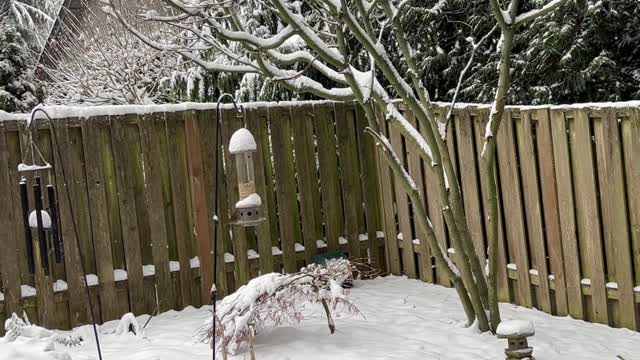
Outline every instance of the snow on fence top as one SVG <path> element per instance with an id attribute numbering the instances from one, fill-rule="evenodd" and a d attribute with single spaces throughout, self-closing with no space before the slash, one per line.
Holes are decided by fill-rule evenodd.
<path id="1" fill-rule="evenodd" d="M 90 106 L 65 106 L 61 105 L 49 106 L 38 106 L 47 112 L 52 119 L 77 118 L 87 118 L 99 116 L 114 116 L 132 114 L 146 114 L 166 112 L 178 112 L 190 110 L 216 110 L 218 103 L 201 103 L 185 102 L 177 104 L 147 105 L 112 105 Z M 289 101 L 277 102 L 255 102 L 240 104 L 244 109 L 264 108 L 278 106 L 289 106 L 291 107 L 309 105 L 316 105 L 335 102 L 321 99 L 321 101 L 305 101 L 293 102 Z M 0 121 L 12 121 L 28 120 L 32 114 L 28 113 L 8 113 L 0 110 Z M 220 104 L 220 109 L 228 110 L 234 108 L 232 104 Z M 38 113 L 35 119 L 46 119 L 44 114 Z"/>
<path id="2" fill-rule="evenodd" d="M 217 103 L 198 103 L 186 102 L 177 104 L 149 105 L 114 105 L 92 106 L 42 106 L 53 119 L 76 118 L 88 118 L 100 116 L 112 116 L 132 114 L 146 114 L 164 112 L 177 112 L 191 110 L 213 110 L 217 109 Z M 553 109 L 598 109 L 613 108 L 617 109 L 630 108 L 640 108 L 640 101 L 590 103 L 584 103 L 561 105 L 507 106 L 507 109 L 514 109 L 527 110 L 548 108 Z M 334 101 L 324 100 L 317 101 L 296 101 L 274 102 L 256 102 L 241 104 L 244 109 L 261 108 L 280 106 L 288 106 L 292 107 L 335 103 Z M 8 113 L 0 110 L 0 121 L 21 121 L 30 119 L 30 113 Z M 489 109 L 491 105 L 485 104 L 455 103 L 455 109 Z M 435 102 L 432 104 L 438 107 L 449 106 L 451 103 L 441 102 Z M 232 104 L 221 104 L 220 109 L 234 109 Z M 44 114 L 38 113 L 35 119 L 45 119 Z"/>

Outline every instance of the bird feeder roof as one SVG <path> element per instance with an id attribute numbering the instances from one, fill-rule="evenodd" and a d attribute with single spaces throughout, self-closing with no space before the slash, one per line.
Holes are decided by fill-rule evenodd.
<path id="1" fill-rule="evenodd" d="M 236 154 L 253 151 L 256 151 L 257 146 L 254 138 L 252 134 L 245 128 L 241 128 L 234 132 L 234 133 L 231 137 L 229 145 L 229 152 L 232 154 Z"/>

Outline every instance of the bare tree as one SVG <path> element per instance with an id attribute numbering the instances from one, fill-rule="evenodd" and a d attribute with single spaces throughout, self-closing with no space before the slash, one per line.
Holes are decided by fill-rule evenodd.
<path id="1" fill-rule="evenodd" d="M 186 88 L 186 92 L 193 92 L 199 82 L 191 75 L 198 73 L 189 62 L 177 55 L 167 52 L 160 52 L 148 47 L 134 35 L 122 28 L 117 20 L 90 8 L 86 8 L 81 21 L 73 18 L 63 23 L 63 30 L 46 55 L 47 59 L 39 66 L 43 69 L 49 104 L 74 104 L 93 105 L 116 104 L 147 104 L 172 101 L 181 88 Z M 144 28 L 146 35 L 157 38 L 162 36 L 152 24 L 147 23 Z"/>
<path id="2" fill-rule="evenodd" d="M 233 73 L 255 73 L 280 83 L 293 91 L 311 93 L 322 98 L 340 101 L 356 101 L 363 107 L 368 119 L 368 131 L 376 140 L 382 156 L 409 197 L 416 215 L 419 237 L 427 241 L 437 262 L 446 270 L 460 298 L 470 326 L 475 320 L 481 332 L 495 329 L 500 321 L 496 292 L 497 241 L 496 230 L 496 186 L 494 177 L 488 182 L 489 204 L 489 276 L 485 274 L 472 242 L 459 186 L 447 148 L 446 125 L 439 122 L 435 115 L 429 94 L 418 75 L 415 53 L 397 16 L 411 0 L 311 0 L 303 2 L 288 0 L 162 0 L 163 12 L 144 13 L 143 20 L 164 24 L 168 33 L 187 30 L 188 35 L 180 46 L 171 41 L 154 39 L 146 35 L 137 24 L 127 20 L 113 0 L 103 0 L 109 13 L 147 45 L 159 51 L 176 53 L 210 71 L 221 71 Z M 518 0 L 510 0 L 506 9 L 496 0 L 490 0 L 486 5 L 491 7 L 501 34 L 498 48 L 501 58 L 495 99 L 486 133 L 483 155 L 488 174 L 492 175 L 495 161 L 495 138 L 504 109 L 510 82 L 510 63 L 513 35 L 525 24 L 555 9 L 564 0 L 553 0 L 540 9 L 518 14 Z M 382 130 L 385 119 L 417 147 L 421 159 L 436 174 L 443 215 L 457 257 L 455 265 L 438 241 L 417 187 Z M 389 51 L 381 41 L 384 35 L 393 37 L 401 59 L 410 69 L 402 75 L 390 59 Z M 400 98 L 406 109 L 414 113 L 424 136 L 404 117 L 393 97 Z M 308 48 L 291 52 L 282 51 L 282 45 L 301 38 Z M 271 28 L 248 21 L 257 17 L 276 20 Z M 325 79 L 320 82 L 307 75 L 311 71 L 321 74 Z M 204 50 L 217 54 L 212 60 L 202 56 Z M 302 70 L 293 70 L 291 66 L 303 64 Z"/>

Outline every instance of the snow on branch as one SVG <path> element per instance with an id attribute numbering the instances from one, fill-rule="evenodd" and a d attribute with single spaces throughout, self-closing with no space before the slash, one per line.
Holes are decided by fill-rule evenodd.
<path id="1" fill-rule="evenodd" d="M 433 229 L 433 225 L 428 216 L 424 207 L 421 195 L 411 177 L 404 168 L 401 161 L 395 153 L 388 139 L 384 136 L 367 127 L 367 132 L 373 136 L 377 145 L 381 147 L 385 156 L 387 162 L 395 174 L 399 176 L 401 180 L 397 184 L 404 187 L 405 191 L 412 201 L 412 205 L 417 215 L 419 232 L 427 241 L 436 259 L 436 263 L 441 262 L 446 266 L 446 270 L 451 278 L 460 278 L 460 271 L 450 258 L 446 250 L 436 238 Z"/>
<path id="2" fill-rule="evenodd" d="M 507 29 L 512 22 L 510 14 L 504 10 L 497 0 L 490 0 L 490 5 L 493 13 L 501 29 Z"/>
<path id="3" fill-rule="evenodd" d="M 517 16 L 515 20 L 515 26 L 521 25 L 529 21 L 531 21 L 541 16 L 543 16 L 549 13 L 555 9 L 566 0 L 552 0 L 541 8 L 532 10 Z"/>
<path id="4" fill-rule="evenodd" d="M 447 113 L 444 124 L 439 123 L 439 130 L 441 138 L 445 140 L 447 136 L 447 126 L 453 115 L 453 110 L 455 107 L 461 86 L 466 74 L 472 66 L 477 50 L 482 44 L 485 40 L 489 38 L 497 29 L 499 25 L 496 25 L 476 43 L 472 39 L 467 39 L 470 43 L 472 47 L 471 54 L 469 59 L 466 65 L 460 73 L 458 81 L 452 98 L 451 105 Z"/>
<path id="5" fill-rule="evenodd" d="M 324 265 L 312 264 L 293 274 L 272 273 L 263 275 L 250 281 L 235 292 L 222 300 L 217 306 L 215 324 L 215 348 L 217 353 L 226 354 L 236 354 L 248 344 L 253 332 L 259 333 L 265 329 L 280 326 L 297 324 L 307 316 L 304 311 L 308 305 L 321 304 L 326 314 L 331 334 L 335 329 L 331 312 L 345 312 L 353 314 L 360 314 L 359 310 L 347 298 L 347 294 L 341 285 L 353 282 L 353 274 L 357 272 L 356 264 L 344 259 L 328 260 Z M 213 336 L 213 316 L 194 334 L 197 341 L 211 343 Z"/>
<path id="6" fill-rule="evenodd" d="M 398 111 L 396 107 L 393 103 L 389 103 L 386 108 L 387 112 L 387 118 L 393 121 L 399 125 L 402 132 L 409 136 L 411 141 L 415 143 L 421 153 L 427 156 L 428 160 L 432 162 L 433 158 L 432 152 L 430 147 L 427 143 L 424 138 L 412 124 Z"/>
<path id="7" fill-rule="evenodd" d="M 291 12 L 284 0 L 275 0 L 272 1 L 283 19 L 296 29 L 299 34 L 311 48 L 315 50 L 321 57 L 335 66 L 341 66 L 344 64 L 345 60 L 339 52 L 334 48 L 330 48 L 316 33 L 313 29 L 304 19 L 301 14 Z"/>
<path id="8" fill-rule="evenodd" d="M 402 164 L 402 162 L 397 155 L 392 146 L 388 138 L 383 135 L 376 133 L 369 129 L 369 134 L 373 134 L 378 144 L 393 163 Z M 418 191 L 418 187 L 410 175 L 403 166 L 400 166 L 401 171 L 400 173 L 403 179 L 407 184 L 412 191 Z"/>
<path id="9" fill-rule="evenodd" d="M 267 50 L 266 54 L 275 61 L 284 65 L 291 65 L 299 63 L 308 63 L 315 69 L 331 80 L 338 83 L 343 84 L 347 83 L 343 74 L 341 74 L 320 61 L 316 61 L 317 57 L 313 56 L 310 52 L 301 50 L 290 53 L 284 53 L 274 50 Z"/>

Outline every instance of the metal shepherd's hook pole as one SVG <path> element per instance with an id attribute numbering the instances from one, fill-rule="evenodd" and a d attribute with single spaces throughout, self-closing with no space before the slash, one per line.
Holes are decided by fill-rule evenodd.
<path id="1" fill-rule="evenodd" d="M 216 113 L 216 135 L 215 144 L 216 156 L 215 161 L 214 192 L 214 240 L 213 257 L 214 261 L 213 274 L 213 284 L 211 290 L 211 296 L 213 309 L 212 332 L 212 359 L 215 360 L 216 356 L 216 348 L 215 344 L 216 334 L 216 312 L 217 290 L 216 286 L 217 282 L 217 260 L 218 238 L 219 210 L 218 188 L 220 172 L 220 158 L 222 157 L 221 148 L 221 119 L 220 107 L 221 101 L 225 98 L 229 98 L 237 112 L 240 114 L 241 110 L 237 105 L 235 98 L 230 93 L 222 93 L 217 100 Z"/>
<path id="2" fill-rule="evenodd" d="M 76 241 L 75 243 L 79 256 L 80 263 L 84 281 L 85 292 L 89 309 L 94 309 L 93 308 L 84 264 L 85 264 L 83 255 L 78 245 L 79 235 L 75 219 L 75 214 L 70 195 L 69 190 L 66 184 L 68 184 L 64 165 L 57 135 L 54 129 L 52 120 L 48 113 L 43 109 L 38 107 L 32 111 L 29 126 L 35 129 L 35 115 L 39 112 L 43 113 L 49 121 L 50 132 L 53 139 L 60 164 L 61 175 L 64 186 L 70 214 L 70 219 L 73 229 Z M 101 349 L 95 318 L 92 310 L 88 311 L 90 313 L 99 360 L 103 360 Z M 56 172 L 53 171 L 56 184 L 61 184 L 57 178 Z"/>

